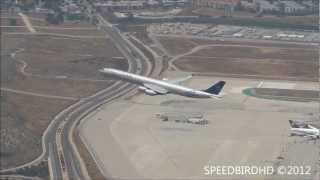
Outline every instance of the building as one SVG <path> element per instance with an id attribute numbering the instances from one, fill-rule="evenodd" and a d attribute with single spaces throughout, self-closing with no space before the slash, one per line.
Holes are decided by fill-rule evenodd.
<path id="1" fill-rule="evenodd" d="M 308 10 L 307 7 L 297 3 L 298 2 L 292 1 L 281 1 L 282 5 L 283 3 L 284 8 L 284 10 L 283 8 L 285 14 L 297 14 L 305 12 Z"/>
<path id="2" fill-rule="evenodd" d="M 268 12 L 272 13 L 275 12 L 279 12 L 281 10 L 281 6 L 279 6 L 279 4 L 275 2 L 272 2 L 264 0 L 256 0 L 254 1 L 257 7 L 257 10 L 260 12 Z"/>
<path id="3" fill-rule="evenodd" d="M 70 3 L 66 4 L 61 7 L 62 11 L 63 13 L 64 11 L 64 17 L 68 20 L 80 20 L 84 19 L 85 16 L 84 15 L 82 12 L 81 8 L 76 4 L 74 3 Z"/>
<path id="4" fill-rule="evenodd" d="M 240 7 L 245 10 L 256 11 L 260 13 L 273 13 L 280 14 L 278 13 L 285 14 L 305 14 L 313 12 L 315 12 L 315 6 L 312 0 L 297 1 L 283 0 L 272 0 L 274 1 L 266 0 L 241 0 Z"/>
<path id="5" fill-rule="evenodd" d="M 32 4 L 33 2 L 33 0 L 16 0 L 16 2 L 15 0 L 16 4 L 25 4 L 23 5 L 28 4 Z"/>
<path id="6" fill-rule="evenodd" d="M 135 10 L 142 9 L 147 5 L 145 1 L 109 1 L 105 2 L 100 2 L 94 3 L 95 6 L 100 8 L 109 10 L 110 11 L 124 11 Z"/>
<path id="7" fill-rule="evenodd" d="M 240 6 L 243 10 L 256 11 L 257 9 L 257 7 L 256 2 L 255 4 L 253 0 L 242 0 L 240 4 Z"/>
<path id="8" fill-rule="evenodd" d="M 150 7 L 158 7 L 160 5 L 159 1 L 153 0 L 147 0 L 146 4 Z"/>
<path id="9" fill-rule="evenodd" d="M 160 0 L 161 4 L 166 7 L 167 6 L 183 6 L 189 4 L 190 1 L 188 0 Z"/>
<path id="10" fill-rule="evenodd" d="M 232 16 L 233 13 L 235 8 L 236 7 L 240 4 L 241 0 L 192 0 L 192 7 L 195 8 L 206 8 L 219 9 L 224 10 L 224 16 Z"/>
<path id="11" fill-rule="evenodd" d="M 227 6 L 232 6 L 234 7 L 238 5 L 241 1 L 242 0 L 192 0 L 192 6 L 195 8 L 208 8 L 219 9 L 223 9 Z"/>

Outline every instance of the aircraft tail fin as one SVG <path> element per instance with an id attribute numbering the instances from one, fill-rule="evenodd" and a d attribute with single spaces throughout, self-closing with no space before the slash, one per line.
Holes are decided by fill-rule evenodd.
<path id="1" fill-rule="evenodd" d="M 217 83 L 213 85 L 209 88 L 205 90 L 202 91 L 209 93 L 216 95 L 218 95 L 221 91 L 226 83 L 225 81 L 221 81 L 217 82 Z"/>
<path id="2" fill-rule="evenodd" d="M 295 123 L 291 120 L 289 120 L 289 123 L 292 128 L 295 127 Z"/>

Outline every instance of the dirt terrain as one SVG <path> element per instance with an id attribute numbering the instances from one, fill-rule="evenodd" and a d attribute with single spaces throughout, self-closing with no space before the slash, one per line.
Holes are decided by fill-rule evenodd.
<path id="1" fill-rule="evenodd" d="M 100 39 L 94 38 L 81 38 L 82 33 L 78 33 L 74 31 L 73 35 L 80 36 L 79 38 L 68 38 L 64 36 L 28 35 L 1 34 L 1 76 L 2 80 L 1 107 L 1 148 L 0 152 L 1 164 L 1 169 L 12 167 L 28 162 L 36 158 L 42 152 L 41 145 L 41 138 L 42 134 L 55 115 L 68 106 L 74 103 L 80 98 L 89 96 L 98 91 L 111 85 L 114 81 L 103 76 L 98 70 L 104 67 L 112 67 L 127 70 L 128 66 L 127 61 L 122 56 L 109 39 L 105 38 Z M 94 26 L 91 26 L 94 35 L 101 34 L 98 30 L 94 30 Z M 64 35 L 64 30 L 60 32 Z M 71 31 L 69 28 L 67 33 Z"/>
<path id="2" fill-rule="evenodd" d="M 75 29 L 72 28 L 67 26 L 67 27 L 62 26 L 64 25 L 61 25 L 57 26 L 35 26 L 35 29 L 40 33 L 48 33 L 61 34 L 77 36 L 97 36 L 101 38 L 105 36 L 103 32 L 100 32 L 95 29 L 96 28 L 84 27 L 79 27 Z"/>
<path id="3" fill-rule="evenodd" d="M 0 27 L 1 33 L 11 32 L 9 33 L 16 32 L 22 33 L 20 32 L 28 32 L 27 28 L 23 26 L 25 25 L 24 24 L 20 16 L 16 13 L 9 13 L 6 11 L 1 11 L 0 17 L 0 21 L 1 29 Z M 19 26 L 17 27 L 11 27 L 13 26 Z"/>
<path id="4" fill-rule="evenodd" d="M 25 69 L 26 72 L 33 74 L 51 76 L 66 76 L 70 78 L 102 79 L 105 78 L 97 71 L 105 66 L 110 66 L 115 68 L 126 69 L 127 61 L 123 58 L 118 57 L 122 57 L 117 49 L 109 39 L 76 39 L 41 36 L 33 36 L 24 38 L 25 44 L 25 50 L 17 55 L 18 59 L 28 64 L 28 65 Z M 56 55 L 62 53 L 62 55 L 58 56 Z"/>
<path id="5" fill-rule="evenodd" d="M 224 45 L 234 45 L 255 46 L 259 46 L 263 45 L 265 47 L 272 47 L 277 48 L 275 47 L 288 48 L 313 49 L 311 50 L 317 49 L 317 46 L 313 45 L 298 44 L 283 42 L 275 42 L 277 43 L 270 41 L 271 42 L 247 41 L 240 41 L 222 40 L 200 39 L 187 37 L 185 38 L 171 36 L 173 37 L 162 35 L 157 35 L 156 37 L 167 50 L 169 52 L 173 54 L 174 55 L 176 55 L 188 52 L 194 48 L 198 46 L 205 45 L 223 44 Z"/>
<path id="6" fill-rule="evenodd" d="M 24 26 L 24 24 L 20 17 L 21 16 L 16 15 L 14 16 L 2 16 L 1 19 L 0 24 L 1 22 L 1 26 L 12 26 L 10 23 L 10 21 L 15 21 L 15 25 L 14 26 Z"/>
<path id="7" fill-rule="evenodd" d="M 200 44 L 201 43 L 198 43 L 188 39 L 178 38 L 172 38 L 166 37 L 162 36 L 164 37 L 159 38 L 160 43 L 164 46 L 168 53 L 169 53 L 172 55 L 176 55 L 188 52 L 189 51 L 193 48 Z M 205 42 L 204 44 L 206 44 Z"/>
<path id="8" fill-rule="evenodd" d="M 25 49 L 17 54 L 14 62 L 8 61 L 15 66 L 10 72 L 15 71 L 19 71 L 20 73 L 14 77 L 9 77 L 14 80 L 7 83 L 5 87 L 33 92 L 70 97 L 78 97 L 76 98 L 87 96 L 98 90 L 108 86 L 106 85 L 112 81 L 105 78 L 98 70 L 104 67 L 110 67 L 122 69 L 128 69 L 126 59 L 120 58 L 119 53 L 109 40 L 89 40 L 67 39 L 62 39 L 53 37 L 41 36 L 27 36 L 24 38 L 14 38 L 15 41 L 20 40 L 19 48 Z M 10 40 L 10 38 L 4 38 L 6 42 Z M 50 86 L 53 82 L 56 86 Z M 77 45 L 77 44 L 81 44 L 79 49 Z"/>
<path id="9" fill-rule="evenodd" d="M 200 73 L 210 73 L 224 75 L 242 76 L 260 78 L 274 78 L 300 80 L 318 81 L 318 69 L 319 65 L 318 58 L 318 51 L 317 46 L 280 43 L 239 42 L 225 41 L 194 40 L 190 39 L 185 40 L 176 38 L 161 37 L 160 41 L 167 50 L 174 55 L 178 55 L 182 56 L 173 62 L 175 66 L 182 70 Z"/>
<path id="10" fill-rule="evenodd" d="M 318 91 L 308 90 L 301 90 L 283 89 L 263 88 L 251 88 L 249 89 L 244 90 L 244 91 L 246 94 L 260 98 L 271 99 L 282 100 L 293 101 L 308 102 L 315 101 L 313 102 L 318 102 L 319 100 L 319 93 Z"/>
<path id="11" fill-rule="evenodd" d="M 2 13 L 1 16 L 1 21 L 0 19 L 1 31 L 2 33 L 9 32 L 28 32 L 27 28 L 25 27 L 23 22 L 19 16 L 7 17 L 9 16 L 2 16 Z M 16 24 L 11 24 L 10 21 L 14 21 L 15 23 Z M 19 26 L 17 27 L 11 27 L 13 26 Z"/>
<path id="12" fill-rule="evenodd" d="M 21 164 L 33 160 L 42 153 L 41 145 L 41 139 L 42 133 L 47 127 L 54 115 L 72 103 L 72 101 L 64 100 L 59 100 L 37 97 L 22 95 L 14 93 L 2 91 L 1 96 L 1 128 L 0 132 L 1 142 L 0 158 L 1 160 L 1 169 Z"/>

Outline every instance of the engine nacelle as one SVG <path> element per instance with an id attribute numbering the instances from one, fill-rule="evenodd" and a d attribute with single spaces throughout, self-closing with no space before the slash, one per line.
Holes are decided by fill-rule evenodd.
<path id="1" fill-rule="evenodd" d="M 153 96 L 158 94 L 154 91 L 149 89 L 146 89 L 144 92 L 148 95 Z"/>
<path id="2" fill-rule="evenodd" d="M 146 91 L 147 89 L 147 88 L 143 86 L 139 86 L 138 89 L 142 91 Z"/>

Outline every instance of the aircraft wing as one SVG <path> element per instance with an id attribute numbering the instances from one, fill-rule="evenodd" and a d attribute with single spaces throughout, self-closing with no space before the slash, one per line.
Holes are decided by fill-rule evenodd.
<path id="1" fill-rule="evenodd" d="M 143 84 L 145 87 L 156 92 L 160 94 L 164 94 L 168 93 L 168 89 L 167 91 L 165 88 L 152 84 Z"/>
<path id="2" fill-rule="evenodd" d="M 293 130 L 290 131 L 292 131 L 291 134 L 292 135 L 305 137 L 309 137 L 314 139 L 319 138 L 317 134 L 310 134 L 306 132 L 297 132 Z"/>
<path id="3" fill-rule="evenodd" d="M 181 78 L 173 79 L 172 80 L 164 79 L 163 80 L 173 84 L 180 84 L 185 81 L 193 77 L 191 76 L 193 75 L 189 75 L 189 76 Z"/>
<path id="4" fill-rule="evenodd" d="M 317 135 L 313 135 L 305 134 L 307 135 L 303 135 L 303 137 L 314 139 L 318 139 L 318 136 Z"/>

